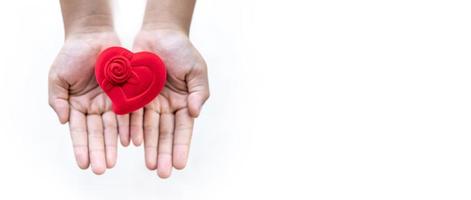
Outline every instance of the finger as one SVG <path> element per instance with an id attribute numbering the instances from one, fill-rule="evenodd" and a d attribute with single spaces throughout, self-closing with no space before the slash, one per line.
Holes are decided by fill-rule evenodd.
<path id="1" fill-rule="evenodd" d="M 190 93 L 188 97 L 188 106 L 190 115 L 195 118 L 198 117 L 202 107 L 205 102 L 209 97 L 209 87 L 207 74 L 206 65 L 202 64 L 195 67 L 191 72 L 188 77 L 187 81 L 188 89 Z"/>
<path id="2" fill-rule="evenodd" d="M 143 110 L 142 108 L 130 114 L 130 133 L 131 139 L 134 145 L 136 146 L 140 146 L 142 142 L 143 138 Z"/>
<path id="3" fill-rule="evenodd" d="M 209 97 L 209 93 L 207 92 L 197 92 L 195 93 L 191 93 L 188 97 L 188 104 L 189 112 L 191 115 L 191 116 L 195 118 L 198 117 L 201 111 L 202 107 L 206 101 Z"/>
<path id="4" fill-rule="evenodd" d="M 53 74 L 49 76 L 49 84 L 48 88 L 49 98 L 49 104 L 53 109 L 56 113 L 59 119 L 60 123 L 64 124 L 65 123 L 69 120 L 69 106 L 68 99 L 69 95 L 68 91 L 69 87 L 69 84 L 64 81 L 61 80 L 57 75 Z"/>
<path id="5" fill-rule="evenodd" d="M 126 115 L 117 115 L 118 131 L 121 143 L 124 146 L 128 146 L 130 142 L 129 125 L 129 114 L 124 114 Z"/>
<path id="6" fill-rule="evenodd" d="M 154 170 L 157 168 L 157 149 L 159 130 L 158 131 L 159 125 L 159 114 L 153 109 L 147 109 L 147 107 L 144 111 L 144 137 L 145 157 L 147 169 Z"/>
<path id="7" fill-rule="evenodd" d="M 190 144 L 192 136 L 193 126 L 194 122 L 194 118 L 191 117 L 188 111 L 189 110 L 185 108 L 176 112 L 175 117 L 175 130 L 173 142 L 173 166 L 177 169 L 183 169 L 186 165 L 188 158 Z"/>
<path id="8" fill-rule="evenodd" d="M 86 116 L 82 113 L 74 109 L 72 109 L 70 113 L 70 121 L 69 125 L 72 143 L 77 164 L 82 169 L 86 169 L 89 165 L 88 142 L 87 135 L 87 131 Z"/>
<path id="9" fill-rule="evenodd" d="M 166 114 L 161 114 L 160 119 L 159 137 L 158 150 L 158 154 L 157 169 L 159 177 L 166 178 L 170 176 L 172 168 L 172 146 L 173 140 L 174 122 L 174 118 L 173 114 L 165 113 Z"/>
<path id="10" fill-rule="evenodd" d="M 111 111 L 107 111 L 109 112 L 105 112 L 102 116 L 104 128 L 104 136 L 106 163 L 107 168 L 111 168 L 116 164 L 117 154 L 117 122 L 116 115 Z"/>
<path id="11" fill-rule="evenodd" d="M 89 146 L 89 152 L 92 170 L 95 174 L 99 175 L 104 173 L 106 168 L 106 164 L 105 151 L 104 147 L 105 147 L 104 141 L 103 130 L 103 125 L 101 116 L 96 114 L 87 115 L 88 138 Z"/>

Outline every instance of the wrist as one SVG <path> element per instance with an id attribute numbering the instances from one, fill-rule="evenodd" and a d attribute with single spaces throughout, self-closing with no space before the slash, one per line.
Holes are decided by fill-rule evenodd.
<path id="1" fill-rule="evenodd" d="M 109 32 L 114 32 L 113 20 L 111 15 L 103 14 L 95 14 L 93 15 L 89 15 L 72 20 L 64 21 L 65 37 L 66 39 L 77 36 L 96 33 Z"/>
<path id="2" fill-rule="evenodd" d="M 145 14 L 144 13 L 143 29 L 161 29 L 170 30 L 183 33 L 188 36 L 194 7 L 196 0 L 186 0 L 182 1 L 170 0 L 148 0 L 147 2 Z"/>
<path id="3" fill-rule="evenodd" d="M 147 31 L 163 33 L 170 33 L 174 34 L 183 35 L 187 37 L 189 36 L 189 29 L 183 26 L 176 23 L 172 23 L 166 22 L 165 23 L 161 22 L 153 22 L 144 20 L 144 22 L 142 26 L 141 31 Z"/>

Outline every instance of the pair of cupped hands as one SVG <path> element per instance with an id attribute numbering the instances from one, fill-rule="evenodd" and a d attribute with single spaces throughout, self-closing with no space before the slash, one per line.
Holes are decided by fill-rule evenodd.
<path id="1" fill-rule="evenodd" d="M 49 74 L 49 103 L 57 114 L 60 122 L 64 124 L 68 122 L 76 161 L 80 168 L 87 169 L 90 165 L 92 171 L 96 174 L 103 174 L 105 170 L 114 167 L 117 161 L 117 152 L 118 138 L 123 146 L 128 146 L 131 142 L 137 146 L 144 144 L 145 163 L 148 169 L 157 170 L 157 174 L 162 178 L 169 177 L 173 168 L 182 169 L 186 166 L 195 118 L 198 116 L 204 103 L 209 98 L 209 92 L 206 63 L 202 57 L 189 40 L 188 35 L 182 31 L 168 29 L 146 30 L 142 29 L 136 36 L 133 47 L 133 52 L 146 51 L 157 53 L 165 63 L 167 70 L 167 82 L 159 95 L 150 103 L 143 108 L 126 115 L 117 115 L 112 111 L 110 100 L 96 82 L 94 71 L 97 57 L 102 50 L 112 46 L 120 46 L 120 41 L 114 30 L 90 31 L 67 35 L 63 46 L 52 65 Z"/>

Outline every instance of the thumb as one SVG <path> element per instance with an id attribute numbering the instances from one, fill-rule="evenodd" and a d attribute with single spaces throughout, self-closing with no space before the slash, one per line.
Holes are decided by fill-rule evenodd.
<path id="1" fill-rule="evenodd" d="M 50 74 L 49 81 L 48 91 L 49 95 L 49 104 L 53 109 L 56 113 L 59 119 L 60 123 L 64 124 L 68 121 L 69 117 L 69 102 L 68 104 L 69 92 L 68 94 L 69 85 L 68 83 L 61 79 L 55 74 L 51 75 Z"/>
<path id="2" fill-rule="evenodd" d="M 209 87 L 206 67 L 204 64 L 203 66 L 194 68 L 188 76 L 187 80 L 187 84 L 189 93 L 188 100 L 188 106 L 190 115 L 195 118 L 198 117 L 202 107 L 205 102 L 209 97 L 210 93 L 209 92 Z"/>

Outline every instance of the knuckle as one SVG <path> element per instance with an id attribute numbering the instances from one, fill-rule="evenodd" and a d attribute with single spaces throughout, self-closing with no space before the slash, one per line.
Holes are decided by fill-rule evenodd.
<path id="1" fill-rule="evenodd" d="M 200 75 L 205 73 L 207 68 L 207 66 L 205 62 L 203 60 L 202 62 L 195 64 L 193 69 L 192 70 L 194 73 Z"/>
<path id="2" fill-rule="evenodd" d="M 77 144 L 73 144 L 73 147 L 76 151 L 85 150 L 89 147 L 88 146 L 86 143 L 75 143 Z"/>
<path id="3" fill-rule="evenodd" d="M 104 129 L 107 130 L 116 130 L 117 128 L 117 124 L 111 121 L 107 122 L 104 124 Z"/>
<path id="4" fill-rule="evenodd" d="M 154 150 L 156 150 L 158 147 L 157 143 L 147 142 L 145 142 L 144 145 L 145 149 Z M 155 140 L 154 142 L 156 142 Z"/>
<path id="5" fill-rule="evenodd" d="M 102 139 L 103 137 L 103 133 L 102 135 L 101 131 L 97 130 L 90 130 L 88 134 L 89 136 L 89 138 L 96 139 Z"/>
<path id="6" fill-rule="evenodd" d="M 156 127 L 153 125 L 149 124 L 145 124 L 144 127 L 144 133 L 146 134 L 150 134 L 156 131 Z"/>
<path id="7" fill-rule="evenodd" d="M 102 147 L 94 146 L 90 146 L 88 149 L 89 153 L 92 154 L 100 153 L 104 151 L 105 151 L 105 147 L 104 146 Z"/>
<path id="8" fill-rule="evenodd" d="M 130 123 L 130 128 L 133 129 L 142 129 L 143 128 L 142 124 L 138 123 Z"/>
<path id="9" fill-rule="evenodd" d="M 163 132 L 163 130 L 159 136 L 159 140 L 162 142 L 164 142 L 164 143 L 172 140 L 172 134 L 171 136 L 170 132 Z"/>
<path id="10" fill-rule="evenodd" d="M 58 82 L 62 80 L 60 79 L 58 74 L 54 72 L 51 71 L 48 75 L 48 79 L 53 83 L 57 83 Z"/>
<path id="11" fill-rule="evenodd" d="M 49 98 L 48 101 L 49 106 L 52 108 L 56 107 L 55 106 L 54 100 L 51 98 Z"/>
<path id="12" fill-rule="evenodd" d="M 200 65 L 202 69 L 206 69 L 207 67 L 207 62 L 203 59 L 202 58 L 199 64 Z"/>
<path id="13" fill-rule="evenodd" d="M 163 156 L 161 155 L 167 156 L 171 156 L 172 155 L 171 151 L 167 150 L 159 149 L 158 154 L 158 156 Z"/>
<path id="14" fill-rule="evenodd" d="M 204 99 L 206 100 L 209 99 L 210 95 L 210 92 L 211 91 L 207 90 L 204 95 Z"/>
<path id="15" fill-rule="evenodd" d="M 72 136 L 78 135 L 76 136 L 85 135 L 87 134 L 87 131 L 82 128 L 72 127 L 70 133 Z"/>
<path id="16" fill-rule="evenodd" d="M 193 127 L 191 126 L 186 125 L 188 124 L 178 123 L 180 124 L 176 124 L 176 131 L 178 130 L 180 132 L 191 132 L 193 129 Z"/>
<path id="17" fill-rule="evenodd" d="M 174 147 L 179 146 L 183 147 L 184 148 L 188 148 L 190 145 L 190 141 L 184 141 L 186 142 L 182 142 L 174 143 L 173 145 Z"/>

